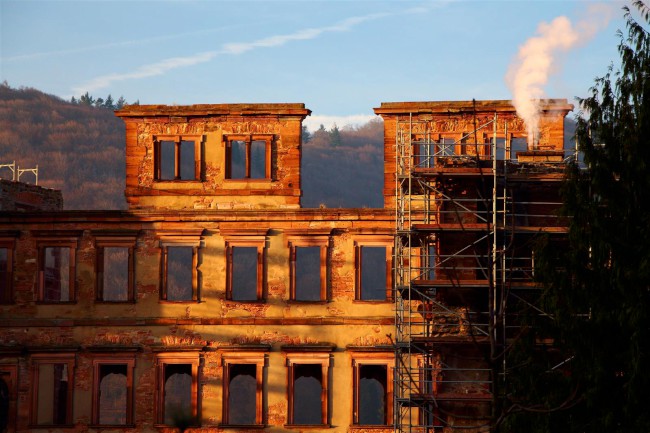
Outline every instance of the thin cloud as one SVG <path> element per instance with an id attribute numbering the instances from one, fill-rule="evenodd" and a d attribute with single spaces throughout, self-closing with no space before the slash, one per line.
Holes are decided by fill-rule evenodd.
<path id="1" fill-rule="evenodd" d="M 186 57 L 178 57 L 167 59 L 148 65 L 142 66 L 131 72 L 123 73 L 114 73 L 101 76 L 73 88 L 74 94 L 81 94 L 85 92 L 93 92 L 108 87 L 113 83 L 133 79 L 138 79 L 161 75 L 171 70 L 207 62 L 219 55 L 239 55 L 258 48 L 265 48 L 278 47 L 293 41 L 313 39 L 325 33 L 349 31 L 354 27 L 365 22 L 390 16 L 390 13 L 374 13 L 367 15 L 348 18 L 333 25 L 319 28 L 312 28 L 302 29 L 292 33 L 267 37 L 250 42 L 224 43 L 219 51 L 212 51 L 201 53 Z"/>
<path id="2" fill-rule="evenodd" d="M 235 26 L 228 26 L 226 27 L 174 34 L 141 39 L 130 40 L 96 45 L 91 46 L 50 51 L 39 52 L 6 57 L 2 57 L 3 62 L 30 60 L 40 58 L 61 55 L 75 54 L 129 46 L 143 45 L 151 43 L 177 39 L 190 36 L 194 36 L 225 31 Z"/>
<path id="3" fill-rule="evenodd" d="M 303 125 L 305 125 L 309 131 L 313 132 L 319 129 L 321 124 L 328 130 L 332 129 L 335 125 L 339 128 L 343 128 L 347 126 L 356 127 L 364 124 L 379 117 L 375 115 L 358 114 L 356 115 L 341 116 L 319 115 L 312 115 L 303 120 Z"/>

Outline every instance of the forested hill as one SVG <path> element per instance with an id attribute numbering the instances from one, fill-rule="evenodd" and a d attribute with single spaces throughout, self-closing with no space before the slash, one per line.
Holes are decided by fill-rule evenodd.
<path id="1" fill-rule="evenodd" d="M 30 88 L 13 89 L 5 83 L 0 86 L 0 165 L 14 161 L 22 168 L 31 168 L 39 164 L 39 185 L 63 190 L 65 209 L 126 209 L 123 193 L 125 170 L 124 152 L 125 140 L 124 124 L 103 104 L 90 105 L 82 97 L 80 103 L 69 102 Z M 383 175 L 383 125 L 379 120 L 353 129 L 322 129 L 306 136 L 303 153 L 303 207 L 381 207 Z M 3 167 L 0 171 L 0 177 L 9 178 L 12 171 Z M 22 179 L 33 183 L 33 177 L 27 172 Z"/>
<path id="2" fill-rule="evenodd" d="M 0 164 L 15 162 L 22 168 L 39 167 L 39 185 L 62 190 L 66 209 L 122 209 L 126 207 L 123 195 L 125 167 L 124 158 L 124 123 L 115 117 L 111 110 L 70 103 L 34 89 L 14 89 L 5 84 L 0 85 Z M 0 177 L 11 178 L 11 170 L 3 167 Z M 35 180 L 32 174 L 27 173 L 20 179 L 31 183 Z"/>

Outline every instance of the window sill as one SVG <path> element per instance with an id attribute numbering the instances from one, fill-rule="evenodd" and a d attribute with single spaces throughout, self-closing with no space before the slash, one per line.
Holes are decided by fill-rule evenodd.
<path id="1" fill-rule="evenodd" d="M 227 301 L 232 302 L 248 304 L 262 304 L 266 303 L 266 299 L 248 300 L 227 299 L 226 299 Z"/>
<path id="2" fill-rule="evenodd" d="M 331 428 L 333 427 L 329 424 L 284 424 L 284 427 L 288 429 L 320 429 Z"/>
<path id="3" fill-rule="evenodd" d="M 73 424 L 31 424 L 28 426 L 30 430 L 31 429 L 35 430 L 40 429 L 74 429 L 76 426 Z"/>
<path id="4" fill-rule="evenodd" d="M 219 424 L 218 426 L 219 428 L 228 429 L 262 429 L 266 428 L 266 425 L 262 424 Z"/>
<path id="5" fill-rule="evenodd" d="M 394 427 L 391 425 L 377 425 L 375 424 L 371 425 L 355 424 L 351 426 L 350 425 L 350 430 L 356 430 L 354 429 L 363 430 L 390 430 L 392 431 Z"/>
<path id="6" fill-rule="evenodd" d="M 354 302 L 352 303 L 362 303 L 366 304 L 370 303 L 379 304 L 390 304 L 394 303 L 394 300 L 389 299 L 383 300 L 366 300 L 356 299 L 352 301 Z"/>
<path id="7" fill-rule="evenodd" d="M 134 304 L 137 302 L 134 300 L 117 301 L 103 300 L 98 300 L 100 299 L 96 300 L 95 301 L 96 304 L 115 305 Z"/>
<path id="8" fill-rule="evenodd" d="M 272 183 L 274 179 L 266 178 L 239 178 L 235 179 L 224 179 L 225 184 L 226 183 Z"/>
<path id="9" fill-rule="evenodd" d="M 287 304 L 326 304 L 330 302 L 331 301 L 325 300 L 302 300 L 292 299 L 287 301 Z"/>
<path id="10" fill-rule="evenodd" d="M 40 300 L 35 302 L 36 305 L 73 305 L 77 304 L 77 301 L 44 301 Z"/>
<path id="11" fill-rule="evenodd" d="M 137 426 L 134 424 L 89 424 L 88 427 L 94 429 L 110 429 L 129 428 L 134 428 Z"/>
<path id="12" fill-rule="evenodd" d="M 203 181 L 202 180 L 190 179 L 183 180 L 181 179 L 177 180 L 173 179 L 154 179 L 154 185 L 161 186 L 177 184 L 195 184 L 199 185 L 203 183 Z"/>
<path id="13" fill-rule="evenodd" d="M 158 300 L 159 304 L 198 304 L 201 302 L 198 300 Z"/>

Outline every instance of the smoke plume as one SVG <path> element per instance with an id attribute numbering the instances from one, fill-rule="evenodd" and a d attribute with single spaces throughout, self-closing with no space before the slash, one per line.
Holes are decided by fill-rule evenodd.
<path id="1" fill-rule="evenodd" d="M 585 17 L 574 25 L 566 16 L 559 16 L 549 23 L 544 22 L 540 23 L 537 29 L 537 35 L 527 40 L 520 48 L 516 57 L 509 67 L 506 77 L 506 82 L 513 95 L 513 103 L 519 116 L 525 121 L 528 137 L 528 145 L 530 149 L 537 144 L 539 136 L 540 99 L 545 98 L 544 87 L 548 81 L 550 75 L 558 70 L 558 56 L 590 40 L 598 31 L 607 26 L 613 12 L 611 5 L 590 5 Z"/>

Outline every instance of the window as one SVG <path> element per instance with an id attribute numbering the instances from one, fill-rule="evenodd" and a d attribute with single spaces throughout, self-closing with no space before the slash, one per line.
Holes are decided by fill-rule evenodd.
<path id="1" fill-rule="evenodd" d="M 161 232 L 157 234 L 160 239 L 161 253 L 160 300 L 174 302 L 199 302 L 199 283 L 198 279 L 199 249 L 201 242 L 202 229 L 197 230 L 185 230 L 181 232 Z"/>
<path id="2" fill-rule="evenodd" d="M 82 231 L 61 231 L 49 232 L 35 231 L 34 235 L 37 239 L 39 280 L 38 289 L 38 301 L 49 303 L 74 302 L 75 298 L 76 256 L 77 241 L 81 235 Z"/>
<path id="3" fill-rule="evenodd" d="M 226 179 L 271 179 L 271 151 L 273 139 L 273 135 L 229 135 L 225 137 L 226 149 Z"/>
<path id="4" fill-rule="evenodd" d="M 385 301 L 390 299 L 392 280 L 392 258 L 391 239 L 387 237 L 370 240 L 355 241 L 356 293 L 356 299 L 364 301 Z"/>
<path id="5" fill-rule="evenodd" d="M 15 427 L 17 407 L 17 380 L 18 366 L 14 364 L 15 365 L 0 364 L 0 432 L 11 432 L 15 431 Z"/>
<path id="6" fill-rule="evenodd" d="M 327 297 L 327 254 L 328 256 L 327 238 L 321 237 L 311 237 L 307 236 L 302 238 L 290 239 L 290 299 L 297 301 L 325 301 Z"/>
<path id="7" fill-rule="evenodd" d="M 133 425 L 133 372 L 135 361 L 134 356 L 112 355 L 93 359 L 93 408 L 92 421 L 94 425 Z"/>
<path id="8" fill-rule="evenodd" d="M 394 363 L 394 354 L 383 354 L 369 353 L 367 354 L 357 354 L 353 360 L 353 385 L 354 389 L 353 396 L 353 421 L 355 425 L 392 425 L 392 367 Z"/>
<path id="9" fill-rule="evenodd" d="M 117 233 L 95 232 L 96 260 L 96 297 L 98 301 L 109 302 L 128 302 L 134 300 L 134 262 L 135 234 Z"/>
<path id="10" fill-rule="evenodd" d="M 235 301 L 256 301 L 264 299 L 265 271 L 264 273 L 265 253 L 265 241 L 263 237 L 259 236 L 243 236 L 239 237 L 235 236 L 226 240 L 227 272 L 226 294 L 228 299 Z"/>
<path id="11" fill-rule="evenodd" d="M 202 136 L 194 135 L 160 135 L 155 137 L 154 146 L 155 168 L 155 179 L 161 181 L 197 181 L 201 180 L 201 154 Z"/>
<path id="12" fill-rule="evenodd" d="M 328 389 L 329 377 L 330 353 L 287 353 L 288 379 L 288 402 L 289 406 L 288 425 L 310 425 L 325 426 L 329 425 L 328 408 L 329 403 L 328 399 L 329 395 Z"/>
<path id="13" fill-rule="evenodd" d="M 182 422 L 194 425 L 198 420 L 198 375 L 199 357 L 198 353 L 178 352 L 158 353 L 156 358 L 157 370 L 156 395 L 156 411 L 155 415 L 156 423 L 160 425 L 174 425 Z"/>
<path id="14" fill-rule="evenodd" d="M 9 304 L 13 302 L 13 259 L 14 245 L 15 243 L 13 239 L 4 239 L 0 238 L 0 304 Z"/>
<path id="15" fill-rule="evenodd" d="M 74 354 L 33 354 L 32 359 L 32 397 L 31 424 L 43 426 L 68 425 L 72 424 L 73 381 L 74 375 L 75 358 Z"/>
<path id="16" fill-rule="evenodd" d="M 231 426 L 263 425 L 263 371 L 265 364 L 265 353 L 245 353 L 231 354 L 223 354 L 223 424 Z"/>

